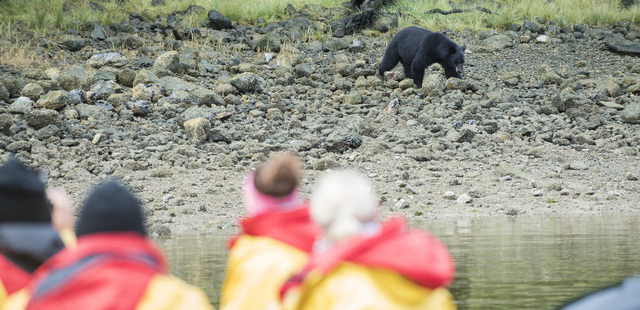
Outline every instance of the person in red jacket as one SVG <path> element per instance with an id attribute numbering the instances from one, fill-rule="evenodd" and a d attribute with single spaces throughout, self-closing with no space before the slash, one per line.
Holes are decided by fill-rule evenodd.
<path id="1" fill-rule="evenodd" d="M 33 275 L 24 289 L 10 297 L 4 309 L 56 309 L 60 310 L 85 309 L 213 309 L 202 290 L 191 286 L 176 278 L 169 275 L 169 267 L 161 250 L 147 237 L 142 210 L 138 201 L 132 194 L 120 185 L 111 181 L 96 187 L 86 199 L 80 211 L 76 227 L 77 244 L 74 249 L 65 248 L 45 262 Z"/>
<path id="2" fill-rule="evenodd" d="M 319 229 L 310 219 L 308 204 L 300 199 L 298 190 L 301 174 L 301 165 L 297 157 L 290 154 L 282 154 L 258 166 L 254 174 L 249 174 L 244 183 L 243 190 L 248 216 L 240 221 L 241 232 L 231 240 L 231 247 L 227 267 L 226 275 L 221 294 L 221 309 L 249 309 L 253 310 L 266 309 L 280 309 L 279 290 L 286 279 L 306 264 Z"/>
<path id="3" fill-rule="evenodd" d="M 10 158 L 0 169 L 0 307 L 1 309 L 7 297 L 23 288 L 31 277 L 32 273 L 45 261 L 65 246 L 51 223 L 51 216 L 45 190 L 45 186 L 36 173 L 15 158 Z"/>
<path id="4" fill-rule="evenodd" d="M 331 309 L 415 309 L 444 310 L 455 309 L 455 302 L 446 288 L 453 280 L 455 268 L 452 258 L 446 247 L 439 240 L 423 231 L 408 229 L 407 221 L 402 218 L 395 218 L 382 222 L 377 221 L 378 204 L 370 181 L 353 170 L 330 171 L 320 179 L 311 197 L 311 217 L 322 228 L 323 238 L 315 243 L 314 250 L 309 263 L 303 270 L 288 280 L 282 288 L 281 292 L 286 309 L 322 310 Z"/>

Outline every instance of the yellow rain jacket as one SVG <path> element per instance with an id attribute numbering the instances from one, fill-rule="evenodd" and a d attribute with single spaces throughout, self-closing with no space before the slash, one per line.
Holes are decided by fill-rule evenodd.
<path id="1" fill-rule="evenodd" d="M 445 246 L 434 237 L 421 231 L 408 231 L 404 219 L 393 219 L 382 224 L 379 232 L 369 236 L 358 236 L 334 245 L 325 252 L 313 254 L 308 265 L 284 284 L 282 289 L 283 303 L 286 310 L 412 310 L 450 310 L 457 309 L 452 296 L 446 288 L 451 282 L 455 272 L 453 260 Z"/>
<path id="2" fill-rule="evenodd" d="M 416 284 L 400 274 L 391 270 L 376 268 L 371 268 L 348 262 L 343 262 L 326 276 L 312 272 L 308 274 L 302 286 L 298 288 L 294 288 L 286 294 L 284 302 L 286 310 L 340 310 L 345 309 L 360 310 L 455 310 L 456 306 L 452 296 L 446 288 L 440 287 L 433 290 Z"/>
<path id="3" fill-rule="evenodd" d="M 289 277 L 297 272 L 308 263 L 309 253 L 319 230 L 309 218 L 308 208 L 304 207 L 292 211 L 274 212 L 256 216 L 245 219 L 241 222 L 242 232 L 237 238 L 233 240 L 228 260 L 226 275 L 222 290 L 220 310 L 241 310 L 281 309 L 280 297 L 279 293 L 282 285 Z"/>

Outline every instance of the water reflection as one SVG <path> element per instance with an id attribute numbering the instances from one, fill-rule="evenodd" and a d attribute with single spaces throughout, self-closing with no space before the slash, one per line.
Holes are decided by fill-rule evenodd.
<path id="1" fill-rule="evenodd" d="M 459 309 L 554 309 L 566 302 L 599 288 L 616 283 L 628 276 L 640 274 L 640 238 L 639 215 L 627 216 L 608 216 L 509 218 L 478 218 L 459 220 L 415 221 L 412 226 L 424 228 L 440 238 L 449 248 L 456 262 L 457 269 L 455 282 L 451 290 L 457 300 Z M 167 253 L 174 273 L 188 282 L 203 287 L 213 303 L 217 305 L 227 256 L 226 243 L 233 231 L 217 231 L 213 234 L 181 235 L 157 241 Z"/>

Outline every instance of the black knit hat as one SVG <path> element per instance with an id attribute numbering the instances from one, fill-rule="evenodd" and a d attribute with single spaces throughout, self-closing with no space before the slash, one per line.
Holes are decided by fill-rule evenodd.
<path id="1" fill-rule="evenodd" d="M 87 234 L 105 232 L 137 232 L 143 235 L 146 235 L 143 216 L 140 204 L 136 197 L 122 186 L 115 182 L 109 181 L 97 187 L 92 191 L 84 202 L 79 214 L 76 226 L 76 235 L 79 236 Z"/>
<path id="2" fill-rule="evenodd" d="M 5 165 L 0 168 L 0 222 L 51 222 L 51 217 L 49 207 L 49 203 L 46 197 L 45 188 L 44 184 L 38 176 L 36 172 L 29 168 L 18 160 L 14 158 L 10 158 Z"/>

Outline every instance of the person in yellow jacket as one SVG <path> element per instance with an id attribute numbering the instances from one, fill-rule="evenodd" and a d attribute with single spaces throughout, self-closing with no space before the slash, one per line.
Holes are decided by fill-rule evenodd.
<path id="1" fill-rule="evenodd" d="M 10 297 L 3 309 L 62 309 L 138 309 L 142 310 L 177 309 L 191 310 L 206 309 L 213 309 L 202 289 L 191 286 L 179 279 L 170 275 L 167 262 L 161 250 L 147 237 L 141 208 L 138 201 L 131 193 L 115 182 L 107 182 L 94 189 L 85 201 L 80 211 L 76 227 L 77 243 L 75 248 L 65 248 L 53 256 L 37 269 L 25 288 Z"/>
<path id="2" fill-rule="evenodd" d="M 8 296 L 22 289 L 27 283 L 36 269 L 50 257 L 62 249 L 64 244 L 52 223 L 52 219 L 44 183 L 39 178 L 36 172 L 15 158 L 10 158 L 0 169 L 0 309 Z"/>
<path id="3" fill-rule="evenodd" d="M 311 217 L 323 230 L 323 239 L 314 244 L 314 251 L 307 266 L 283 285 L 281 292 L 285 309 L 308 310 L 337 310 L 341 309 L 360 310 L 418 310 L 451 310 L 456 308 L 453 298 L 446 288 L 454 278 L 454 263 L 446 247 L 434 237 L 422 231 L 412 231 L 407 228 L 407 222 L 402 218 L 395 218 L 381 223 L 377 221 L 377 202 L 370 182 L 354 170 L 331 171 L 320 179 L 311 197 Z"/>
<path id="4" fill-rule="evenodd" d="M 222 288 L 220 310 L 240 310 L 281 309 L 279 294 L 280 288 L 285 281 L 307 263 L 312 245 L 320 229 L 310 220 L 308 204 L 300 200 L 297 189 L 301 173 L 301 166 L 297 158 L 289 154 L 282 154 L 260 165 L 253 174 L 249 174 L 243 186 L 243 190 L 248 216 L 240 221 L 241 232 L 232 239 L 225 280 Z"/>

